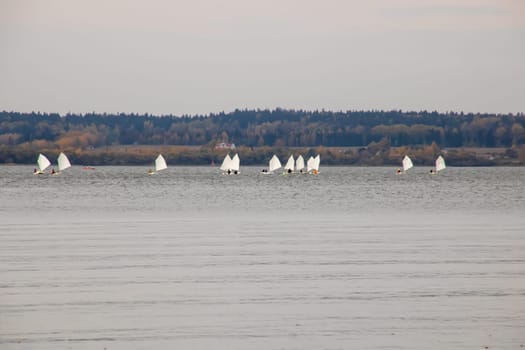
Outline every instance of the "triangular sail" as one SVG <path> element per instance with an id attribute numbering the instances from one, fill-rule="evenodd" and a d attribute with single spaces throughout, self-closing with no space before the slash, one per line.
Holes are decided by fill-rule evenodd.
<path id="1" fill-rule="evenodd" d="M 293 171 L 294 169 L 294 165 L 295 161 L 293 157 L 293 155 L 291 155 L 288 160 L 284 168 L 285 171 Z"/>
<path id="2" fill-rule="evenodd" d="M 304 159 L 300 154 L 296 160 L 295 171 L 299 172 L 304 169 L 305 166 Z"/>
<path id="3" fill-rule="evenodd" d="M 402 161 L 403 167 L 403 171 L 407 171 L 409 169 L 413 167 L 413 164 L 410 158 L 406 155 L 405 156 Z"/>
<path id="4" fill-rule="evenodd" d="M 314 159 L 313 169 L 317 171 L 319 170 L 320 162 L 320 155 L 317 155 Z"/>
<path id="5" fill-rule="evenodd" d="M 155 161 L 155 171 L 158 171 L 156 172 L 163 170 L 167 168 L 167 164 L 164 157 L 160 154 L 159 155 Z"/>
<path id="6" fill-rule="evenodd" d="M 437 172 L 442 170 L 446 168 L 446 166 L 444 158 L 441 155 L 436 159 L 435 164 L 436 170 Z"/>
<path id="7" fill-rule="evenodd" d="M 229 155 L 230 154 L 227 154 L 224 159 L 221 165 L 220 170 L 225 171 L 227 171 L 232 168 L 231 167 L 232 160 Z"/>
<path id="8" fill-rule="evenodd" d="M 233 158 L 232 157 L 231 166 L 231 170 L 236 171 L 238 172 L 240 168 L 240 159 L 238 155 L 239 154 L 235 154 Z"/>
<path id="9" fill-rule="evenodd" d="M 43 171 L 48 167 L 51 165 L 51 164 L 47 157 L 42 154 L 39 154 L 38 161 L 37 159 L 38 169 L 39 171 Z"/>
<path id="10" fill-rule="evenodd" d="M 58 171 L 60 172 L 72 166 L 68 158 L 65 154 L 61 152 L 58 157 L 57 161 L 58 165 Z"/>
<path id="11" fill-rule="evenodd" d="M 312 156 L 310 157 L 309 158 L 307 162 L 307 172 L 309 172 L 313 170 L 314 169 L 315 161 L 313 157 Z"/>
<path id="12" fill-rule="evenodd" d="M 269 163 L 269 167 L 268 171 L 271 172 L 276 170 L 282 167 L 281 163 L 277 156 L 275 155 L 274 154 Z"/>

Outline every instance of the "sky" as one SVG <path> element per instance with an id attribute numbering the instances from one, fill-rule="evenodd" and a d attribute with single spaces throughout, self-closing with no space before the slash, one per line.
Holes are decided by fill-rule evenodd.
<path id="1" fill-rule="evenodd" d="M 316 110 L 424 110 L 505 113 L 525 112 L 525 0 L 186 0 L 0 0 L 0 110 L 27 112 L 89 113 L 206 114 L 248 108 L 286 108 Z"/>

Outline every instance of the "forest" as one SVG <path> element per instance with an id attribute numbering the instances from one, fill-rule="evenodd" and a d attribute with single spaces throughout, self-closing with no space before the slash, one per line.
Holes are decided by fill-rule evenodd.
<path id="1" fill-rule="evenodd" d="M 460 165 L 525 165 L 525 114 L 487 114 L 396 111 L 317 111 L 277 109 L 271 110 L 236 110 L 231 112 L 192 116 L 120 114 L 63 114 L 0 112 L 0 163 L 34 163 L 38 153 L 47 152 L 52 156 L 62 151 L 69 153 L 71 159 L 79 164 L 148 164 L 155 153 L 163 152 L 169 161 L 180 164 L 207 164 L 220 161 L 228 149 L 220 149 L 215 146 L 220 143 L 233 143 L 244 164 L 264 164 L 272 153 L 285 157 L 290 154 L 322 154 L 323 164 L 342 164 L 373 165 L 398 164 L 404 153 L 411 153 L 417 164 L 431 164 L 436 154 L 446 154 L 450 164 Z"/>

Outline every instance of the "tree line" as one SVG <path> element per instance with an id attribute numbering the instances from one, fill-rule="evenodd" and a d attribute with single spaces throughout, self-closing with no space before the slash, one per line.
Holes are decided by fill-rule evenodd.
<path id="1" fill-rule="evenodd" d="M 232 112 L 192 116 L 121 114 L 72 114 L 0 112 L 0 162 L 25 162 L 40 150 L 67 150 L 86 155 L 104 154 L 108 157 L 115 157 L 116 148 L 129 145 L 166 146 L 199 146 L 206 155 L 199 155 L 203 162 L 218 159 L 224 151 L 214 151 L 215 144 L 222 142 L 234 143 L 253 155 L 254 161 L 265 156 L 263 150 L 283 150 L 294 148 L 309 150 L 321 147 L 330 148 L 367 148 L 342 150 L 327 158 L 334 159 L 334 163 L 365 164 L 380 154 L 388 154 L 390 148 L 427 148 L 431 146 L 433 151 L 448 148 L 481 147 L 497 147 L 509 149 L 507 156 L 519 157 L 521 148 L 525 143 L 525 114 L 489 114 L 394 111 L 350 111 L 342 112 L 275 109 L 271 110 L 236 110 Z M 374 154 L 370 153 L 370 148 L 380 147 Z M 189 154 L 196 157 L 194 150 L 188 149 Z M 173 156 L 184 154 L 175 152 Z M 383 163 L 389 160 L 383 157 Z"/>

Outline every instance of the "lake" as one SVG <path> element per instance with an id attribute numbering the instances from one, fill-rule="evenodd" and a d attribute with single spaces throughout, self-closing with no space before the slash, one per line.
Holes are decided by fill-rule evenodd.
<path id="1" fill-rule="evenodd" d="M 157 175 L 147 176 L 147 167 L 97 167 L 94 171 L 74 167 L 57 176 L 33 176 L 33 166 L 0 166 L 0 349 L 433 349 L 519 349 L 525 347 L 525 168 L 449 168 L 437 175 L 428 175 L 429 167 L 417 167 L 403 175 L 396 175 L 394 167 L 322 167 L 320 175 L 260 175 L 258 167 L 241 167 L 241 175 L 225 176 L 213 167 L 171 167 Z"/>

